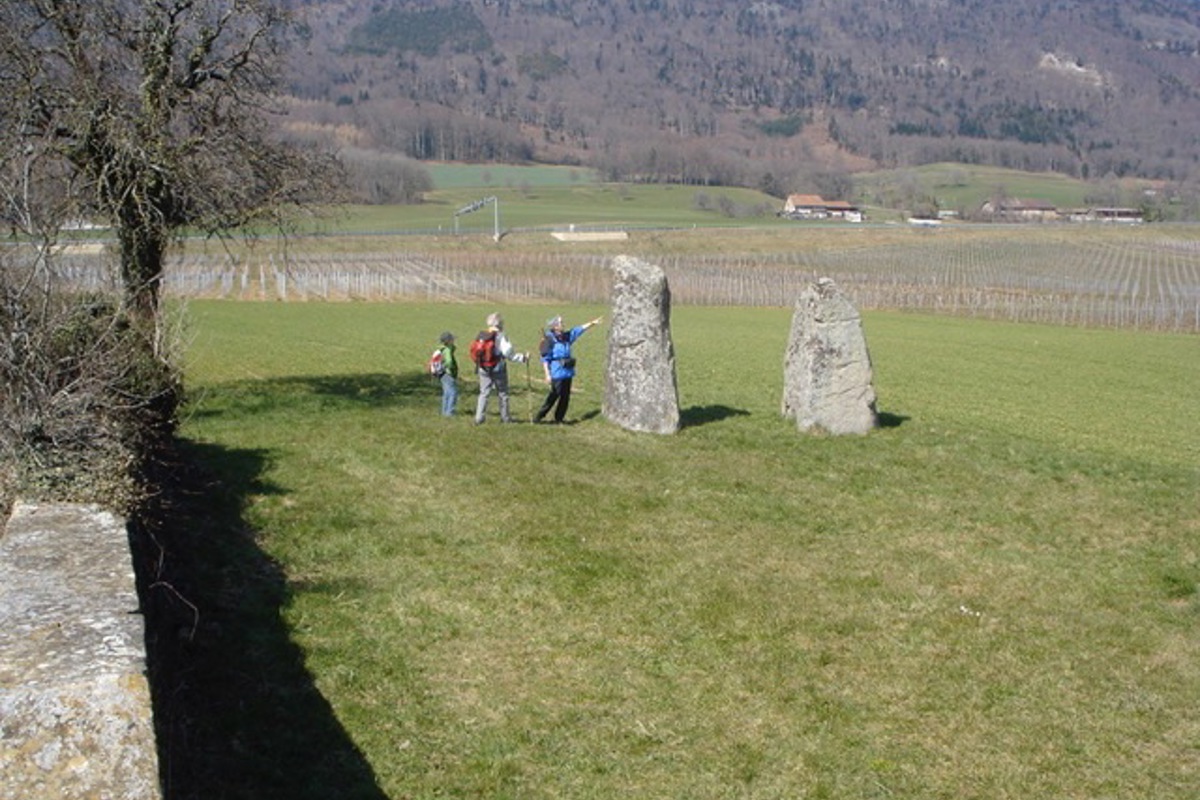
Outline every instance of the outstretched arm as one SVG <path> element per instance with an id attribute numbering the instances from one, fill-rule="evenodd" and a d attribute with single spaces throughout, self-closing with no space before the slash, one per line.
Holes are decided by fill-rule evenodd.
<path id="1" fill-rule="evenodd" d="M 570 336 L 572 342 L 593 326 L 600 324 L 602 317 L 599 317 L 581 324 L 573 328 Z"/>
<path id="2" fill-rule="evenodd" d="M 520 363 L 525 363 L 528 359 L 528 354 L 516 351 L 515 347 L 504 333 L 499 333 L 497 343 L 500 353 L 503 358 Z"/>

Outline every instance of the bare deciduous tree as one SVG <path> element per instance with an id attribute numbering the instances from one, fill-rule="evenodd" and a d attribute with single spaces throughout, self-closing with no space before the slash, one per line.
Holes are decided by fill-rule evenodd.
<path id="1" fill-rule="evenodd" d="M 281 223 L 316 197 L 327 202 L 339 178 L 333 158 L 274 139 L 269 119 L 286 45 L 295 29 L 288 11 L 276 0 L 8 0 L 0 5 L 0 79 L 6 91 L 0 111 L 0 194 L 9 227 L 41 234 L 73 216 L 111 225 L 119 242 L 121 280 L 129 309 L 150 318 L 157 314 L 165 253 L 183 231 L 221 234 L 264 221 Z"/>

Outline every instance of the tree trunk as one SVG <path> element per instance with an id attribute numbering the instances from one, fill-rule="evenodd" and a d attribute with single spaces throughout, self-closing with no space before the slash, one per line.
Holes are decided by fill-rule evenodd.
<path id="1" fill-rule="evenodd" d="M 126 304 L 133 315 L 146 320 L 156 319 L 159 308 L 159 299 L 167 241 L 165 233 L 152 225 L 125 222 L 118 227 L 122 287 Z"/>

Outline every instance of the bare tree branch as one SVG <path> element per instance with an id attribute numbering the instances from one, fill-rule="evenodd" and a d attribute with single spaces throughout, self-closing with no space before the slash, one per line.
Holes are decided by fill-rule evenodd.
<path id="1" fill-rule="evenodd" d="M 254 223 L 282 223 L 291 212 L 338 195 L 340 176 L 333 158 L 277 140 L 267 116 L 293 21 L 286 10 L 272 0 L 16 0 L 0 5 L 0 76 L 12 87 L 10 104 L 0 110 L 0 152 L 7 186 L 15 187 L 16 164 L 38 172 L 19 181 L 24 187 L 67 200 L 74 216 L 99 218 L 113 227 L 120 246 L 122 280 L 130 307 L 156 314 L 164 254 L 184 229 L 222 236 Z M 49 207 L 5 188 L 5 220 Z M 31 145 L 38 151 L 36 160 L 23 156 Z"/>

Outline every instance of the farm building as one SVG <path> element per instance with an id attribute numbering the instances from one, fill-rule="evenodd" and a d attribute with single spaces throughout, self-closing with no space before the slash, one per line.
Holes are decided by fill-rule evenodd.
<path id="1" fill-rule="evenodd" d="M 1092 207 L 1094 208 L 1079 209 L 1068 212 L 1064 215 L 1072 221 L 1090 222 L 1094 221 L 1111 222 L 1140 223 L 1144 221 L 1144 215 L 1140 209 L 1132 208 L 1108 207 Z"/>
<path id="2" fill-rule="evenodd" d="M 783 209 L 779 212 L 779 216 L 795 219 L 840 219 L 855 222 L 860 222 L 864 219 L 860 209 L 848 202 L 840 200 L 826 200 L 818 195 L 792 194 L 787 197 Z"/>
<path id="3" fill-rule="evenodd" d="M 981 207 L 982 214 L 995 218 L 1013 221 L 1050 221 L 1063 220 L 1075 222 L 1115 222 L 1138 223 L 1145 221 L 1141 210 L 1135 208 L 1115 207 L 1096 207 L 1069 209 L 1059 209 L 1046 201 L 1034 200 L 1010 199 L 998 202 L 988 200 Z"/>
<path id="4" fill-rule="evenodd" d="M 1017 221 L 1047 221 L 1056 220 L 1060 217 L 1057 207 L 1046 201 L 1031 199 L 1023 199 L 1011 198 L 998 201 L 988 200 L 981 206 L 981 213 L 987 216 Z"/>

